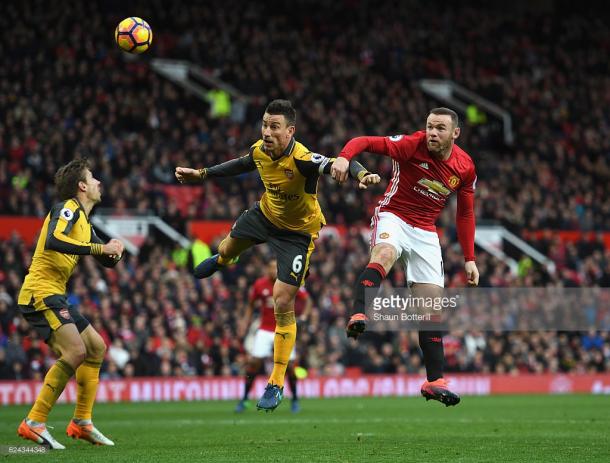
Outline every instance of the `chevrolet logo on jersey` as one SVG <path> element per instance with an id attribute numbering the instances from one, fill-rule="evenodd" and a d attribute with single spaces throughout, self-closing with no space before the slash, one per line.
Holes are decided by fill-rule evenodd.
<path id="1" fill-rule="evenodd" d="M 432 193 L 441 194 L 447 196 L 451 194 L 451 190 L 450 190 L 444 185 L 440 182 L 436 180 L 432 180 L 425 178 L 423 178 L 418 181 L 419 185 L 426 187 L 428 191 Z"/>

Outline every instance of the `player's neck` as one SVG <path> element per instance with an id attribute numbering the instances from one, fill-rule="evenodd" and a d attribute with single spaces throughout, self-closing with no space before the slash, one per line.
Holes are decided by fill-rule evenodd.
<path id="1" fill-rule="evenodd" d="M 95 203 L 80 195 L 77 195 L 77 199 L 81 206 L 85 212 L 88 218 L 95 204 Z"/>
<path id="2" fill-rule="evenodd" d="M 453 144 L 451 144 L 447 149 L 441 152 L 431 152 L 429 151 L 430 156 L 437 160 L 442 161 L 446 161 L 450 158 L 453 148 Z"/>

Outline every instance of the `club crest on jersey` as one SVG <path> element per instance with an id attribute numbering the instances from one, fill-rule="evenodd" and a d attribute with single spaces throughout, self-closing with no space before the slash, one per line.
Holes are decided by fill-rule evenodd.
<path id="1" fill-rule="evenodd" d="M 68 208 L 63 208 L 60 212 L 60 217 L 68 222 L 71 221 L 74 216 L 74 214 L 72 210 Z"/>
<path id="2" fill-rule="evenodd" d="M 386 232 L 384 232 L 379 235 L 379 236 L 381 239 L 385 239 L 389 238 L 390 234 Z"/>
<path id="3" fill-rule="evenodd" d="M 452 175 L 449 179 L 448 181 L 451 188 L 455 188 L 459 185 L 460 181 L 458 177 L 454 175 Z"/>
<path id="4" fill-rule="evenodd" d="M 427 188 L 428 192 L 439 194 L 446 196 L 450 195 L 451 191 L 444 185 L 440 182 L 436 180 L 432 180 L 425 178 L 423 178 L 418 181 L 418 184 L 422 186 Z"/>
<path id="5" fill-rule="evenodd" d="M 289 169 L 284 169 L 285 176 L 289 179 L 292 179 L 294 177 L 294 173 L 293 170 Z"/>
<path id="6" fill-rule="evenodd" d="M 59 309 L 59 315 L 65 319 L 68 320 L 70 319 L 70 315 L 68 309 L 64 308 L 63 307 L 60 311 Z"/>

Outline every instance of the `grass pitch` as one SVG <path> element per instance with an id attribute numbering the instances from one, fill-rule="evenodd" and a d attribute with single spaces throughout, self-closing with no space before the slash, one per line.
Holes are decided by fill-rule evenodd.
<path id="1" fill-rule="evenodd" d="M 73 441 L 65 436 L 65 428 L 74 406 L 58 405 L 52 413 L 48 424 L 55 427 L 51 432 L 68 449 L 40 455 L 0 455 L 1 461 L 94 462 L 186 462 L 200 461 L 223 462 L 435 462 L 577 462 L 610 461 L 610 398 L 606 396 L 571 395 L 567 396 L 516 396 L 464 397 L 460 406 L 447 408 L 436 402 L 427 402 L 421 398 L 356 398 L 301 401 L 302 411 L 296 415 L 290 412 L 288 399 L 273 413 L 256 412 L 253 408 L 239 415 L 232 412 L 236 402 L 204 402 L 117 404 L 100 404 L 95 407 L 94 421 L 97 427 L 117 444 L 112 448 L 95 447 L 83 441 Z M 0 408 L 0 445 L 29 445 L 16 436 L 16 429 L 29 407 L 15 406 Z"/>

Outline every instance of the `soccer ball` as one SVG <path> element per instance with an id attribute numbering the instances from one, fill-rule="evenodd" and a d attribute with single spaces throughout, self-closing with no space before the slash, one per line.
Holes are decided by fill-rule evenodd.
<path id="1" fill-rule="evenodd" d="M 152 31 L 148 23 L 139 17 L 130 17 L 121 21 L 118 25 L 115 31 L 115 38 L 116 42 L 122 50 L 130 53 L 137 54 L 143 53 L 151 46 L 153 35 Z"/>

